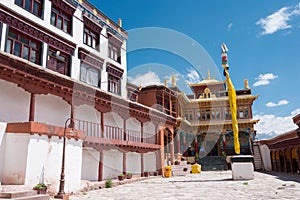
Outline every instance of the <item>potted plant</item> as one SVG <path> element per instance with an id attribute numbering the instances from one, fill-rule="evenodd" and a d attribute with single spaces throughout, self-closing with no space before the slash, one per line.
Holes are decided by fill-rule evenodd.
<path id="1" fill-rule="evenodd" d="M 158 172 L 156 171 L 154 171 L 153 174 L 154 176 L 158 176 Z"/>
<path id="2" fill-rule="evenodd" d="M 131 172 L 127 172 L 126 174 L 126 178 L 129 179 L 133 178 L 132 177 L 132 173 Z"/>
<path id="3" fill-rule="evenodd" d="M 47 186 L 43 183 L 40 183 L 33 187 L 34 190 L 37 190 L 37 194 L 46 194 L 47 190 Z"/>
<path id="4" fill-rule="evenodd" d="M 121 174 L 118 175 L 118 180 L 120 181 L 124 180 L 125 176 L 122 172 Z"/>
<path id="5" fill-rule="evenodd" d="M 150 176 L 150 172 L 147 170 L 145 171 L 144 172 L 144 177 L 149 177 Z"/>
<path id="6" fill-rule="evenodd" d="M 179 160 L 175 160 L 175 165 L 180 165 L 180 161 Z"/>

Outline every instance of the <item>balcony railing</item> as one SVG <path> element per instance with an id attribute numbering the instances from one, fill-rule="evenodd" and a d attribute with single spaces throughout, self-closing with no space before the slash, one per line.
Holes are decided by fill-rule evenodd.
<path id="1" fill-rule="evenodd" d="M 75 120 L 75 129 L 82 131 L 84 131 L 85 135 L 89 137 L 101 138 L 115 140 L 119 140 L 126 141 L 142 143 L 141 136 L 141 132 L 139 131 L 134 130 L 126 129 L 126 140 L 124 138 L 124 129 L 118 127 L 105 125 L 104 126 L 103 134 L 102 132 L 100 123 L 96 123 L 82 120 Z M 156 144 L 156 134 L 147 133 L 143 133 L 143 143 L 152 144 Z"/>

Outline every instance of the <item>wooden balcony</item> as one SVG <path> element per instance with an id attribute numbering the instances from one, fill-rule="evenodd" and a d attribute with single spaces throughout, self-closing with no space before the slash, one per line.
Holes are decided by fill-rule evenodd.
<path id="1" fill-rule="evenodd" d="M 160 149 L 160 145 L 156 143 L 156 134 L 152 133 L 153 134 L 144 132 L 142 138 L 142 133 L 139 131 L 127 129 L 125 131 L 121 128 L 113 126 L 105 125 L 102 128 L 100 123 L 96 123 L 82 120 L 75 120 L 75 129 L 84 132 L 85 136 L 83 147 L 91 147 L 97 150 L 106 150 L 111 149 L 117 147 L 125 151 L 130 151 L 145 152 Z"/>

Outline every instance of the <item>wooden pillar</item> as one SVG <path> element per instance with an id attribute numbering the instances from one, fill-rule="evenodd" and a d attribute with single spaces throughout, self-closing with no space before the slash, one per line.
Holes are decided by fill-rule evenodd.
<path id="1" fill-rule="evenodd" d="M 176 153 L 180 154 L 180 132 L 177 132 L 177 148 L 178 152 Z"/>
<path id="2" fill-rule="evenodd" d="M 287 166 L 287 160 L 285 150 L 283 150 L 284 162 L 285 172 L 288 173 Z"/>
<path id="3" fill-rule="evenodd" d="M 126 161 L 127 163 L 126 158 L 126 152 L 123 152 L 123 174 L 126 175 L 127 174 L 127 170 Z"/>
<path id="4" fill-rule="evenodd" d="M 187 148 L 186 143 L 187 139 L 187 135 L 185 132 L 184 138 L 184 142 L 183 140 L 184 146 L 184 156 L 187 157 Z"/>
<path id="5" fill-rule="evenodd" d="M 100 158 L 98 168 L 98 181 L 102 181 L 103 179 L 103 161 L 104 157 L 103 156 L 104 154 L 102 149 L 100 152 Z"/>
<path id="6" fill-rule="evenodd" d="M 145 142 L 144 141 L 144 135 L 143 122 L 141 122 L 141 143 Z"/>
<path id="7" fill-rule="evenodd" d="M 279 157 L 279 161 L 278 159 L 279 163 L 279 172 L 282 172 L 282 169 L 280 155 L 280 149 L 278 150 L 279 154 L 278 153 Z"/>
<path id="8" fill-rule="evenodd" d="M 171 133 L 171 140 L 170 147 L 171 159 L 171 163 L 173 166 L 175 162 L 174 155 L 174 132 L 173 134 L 174 129 Z"/>
<path id="9" fill-rule="evenodd" d="M 144 153 L 141 153 L 141 177 L 145 176 L 144 175 Z"/>
<path id="10" fill-rule="evenodd" d="M 198 139 L 196 135 L 195 138 L 195 153 L 199 155 L 199 150 L 198 143 Z"/>
<path id="11" fill-rule="evenodd" d="M 159 142 L 160 146 L 159 157 L 159 164 L 158 162 L 159 168 L 159 174 L 163 176 L 164 176 L 164 162 L 165 164 L 164 156 L 164 152 L 165 154 L 164 149 L 164 129 L 161 129 L 159 132 Z"/>
<path id="12" fill-rule="evenodd" d="M 100 121 L 101 128 L 101 138 L 104 138 L 104 114 L 105 113 L 101 112 L 101 120 L 100 118 L 101 122 Z"/>
<path id="13" fill-rule="evenodd" d="M 29 121 L 34 121 L 35 115 L 35 100 L 36 94 L 32 93 L 31 92 L 30 103 L 29 117 Z"/>
<path id="14" fill-rule="evenodd" d="M 71 105 L 71 110 L 70 119 L 71 117 L 70 127 L 73 128 L 75 127 L 75 120 L 76 112 L 75 114 L 76 111 L 75 106 Z"/>
<path id="15" fill-rule="evenodd" d="M 126 125 L 126 119 L 123 119 L 123 133 L 124 135 L 123 136 L 125 142 L 127 139 L 126 128 L 127 130 Z"/>
<path id="16" fill-rule="evenodd" d="M 290 168 L 292 175 L 294 173 L 292 159 L 292 149 L 290 149 Z"/>
<path id="17" fill-rule="evenodd" d="M 155 144 L 158 144 L 159 140 L 158 126 L 159 125 L 155 125 Z"/>

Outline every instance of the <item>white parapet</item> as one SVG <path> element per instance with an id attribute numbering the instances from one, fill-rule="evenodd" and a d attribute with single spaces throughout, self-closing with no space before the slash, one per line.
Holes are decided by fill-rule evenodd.
<path id="1" fill-rule="evenodd" d="M 251 156 L 232 156 L 231 160 L 232 164 L 231 163 L 232 171 L 232 176 L 233 180 L 249 180 L 254 179 L 254 170 L 253 161 L 252 163 L 253 157 Z"/>

